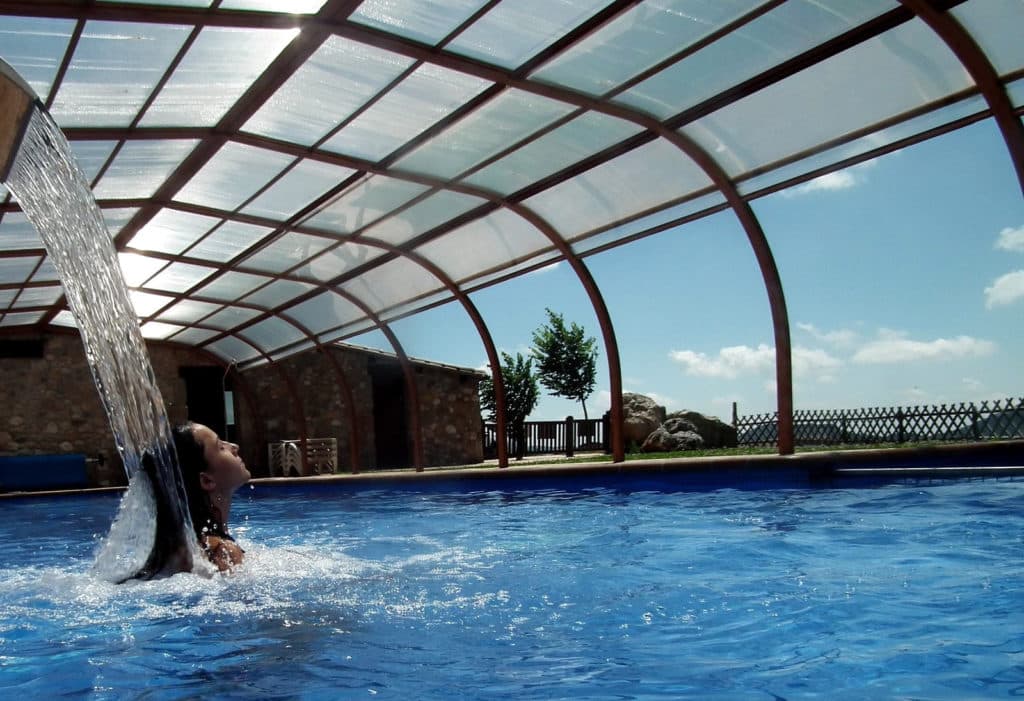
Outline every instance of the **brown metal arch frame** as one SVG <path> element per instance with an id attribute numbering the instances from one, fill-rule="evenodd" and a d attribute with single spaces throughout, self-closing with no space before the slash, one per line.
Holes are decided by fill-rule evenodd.
<path id="1" fill-rule="evenodd" d="M 360 469 L 360 443 L 358 425 L 358 415 L 356 411 L 354 397 L 344 369 L 331 352 L 329 347 L 319 343 L 316 350 L 325 358 L 335 374 L 340 388 L 348 409 L 350 429 L 349 436 L 350 470 L 352 474 L 358 474 Z"/>
<path id="2" fill-rule="evenodd" d="M 1005 142 L 1023 194 L 1024 192 L 1024 125 L 1017 116 L 1003 84 L 988 57 L 974 39 L 948 10 L 940 10 L 925 0 L 899 0 L 902 4 L 916 15 L 947 45 L 971 76 L 989 107 Z"/>
<path id="3" fill-rule="evenodd" d="M 303 476 L 308 472 L 307 448 L 308 444 L 308 430 L 303 402 L 294 381 L 283 364 L 268 358 L 269 363 L 278 373 L 284 382 L 292 403 L 294 414 L 299 424 L 300 458 Z"/>

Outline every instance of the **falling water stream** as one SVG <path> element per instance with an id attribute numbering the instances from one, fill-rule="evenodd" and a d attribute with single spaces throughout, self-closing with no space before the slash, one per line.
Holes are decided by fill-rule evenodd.
<path id="1" fill-rule="evenodd" d="M 75 162 L 67 142 L 57 125 L 39 106 L 34 106 L 5 184 L 18 201 L 28 219 L 32 222 L 57 270 L 82 339 L 90 369 L 109 420 L 115 442 L 129 479 L 129 486 L 112 528 L 97 556 L 96 571 L 103 578 L 122 579 L 136 573 L 146 561 L 155 536 L 155 502 L 147 475 L 142 469 L 142 456 L 148 451 L 154 458 L 158 475 L 179 513 L 175 515 L 183 525 L 190 523 L 166 413 L 113 244 L 86 179 Z M 185 526 L 181 537 L 189 546 L 195 563 L 198 550 L 191 529 Z"/>

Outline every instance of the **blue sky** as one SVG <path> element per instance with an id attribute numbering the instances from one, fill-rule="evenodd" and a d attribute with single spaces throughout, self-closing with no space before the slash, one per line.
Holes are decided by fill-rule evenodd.
<path id="1" fill-rule="evenodd" d="M 931 404 L 1024 396 L 1024 200 L 996 125 L 988 121 L 753 202 L 781 272 L 792 330 L 796 409 Z M 733 214 L 727 212 L 585 259 L 604 294 L 617 333 L 625 390 L 653 396 L 670 410 L 687 408 L 729 419 L 734 400 L 742 414 L 774 410 L 774 343 L 767 299 L 751 249 Z M 609 406 L 606 357 L 594 313 L 577 279 L 564 263 L 473 294 L 499 348 L 509 352 L 527 352 L 533 329 L 545 321 L 544 307 L 551 307 L 598 338 L 601 350 L 597 388 L 587 407 L 593 417 Z M 485 367 L 487 358 L 476 331 L 458 304 L 450 304 L 393 325 L 409 355 L 469 367 Z M 578 404 L 544 394 L 531 419 L 551 419 L 582 415 Z M 350 339 L 356 343 L 388 349 L 380 333 Z"/>

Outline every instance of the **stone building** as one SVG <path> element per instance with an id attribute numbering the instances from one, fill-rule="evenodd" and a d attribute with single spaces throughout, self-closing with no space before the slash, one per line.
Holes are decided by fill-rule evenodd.
<path id="1" fill-rule="evenodd" d="M 483 461 L 478 383 L 484 376 L 480 371 L 410 359 L 408 375 L 393 354 L 341 344 L 297 354 L 276 363 L 237 371 L 206 352 L 169 343 L 149 342 L 150 360 L 172 424 L 191 419 L 207 424 L 241 445 L 243 456 L 254 476 L 270 476 L 268 445 L 284 441 L 331 438 L 337 442 L 337 472 L 403 467 L 471 464 Z M 85 454 L 89 484 L 97 487 L 124 483 L 124 472 L 78 336 L 73 333 L 58 333 L 31 339 L 0 338 L 0 459 L 10 456 Z"/>

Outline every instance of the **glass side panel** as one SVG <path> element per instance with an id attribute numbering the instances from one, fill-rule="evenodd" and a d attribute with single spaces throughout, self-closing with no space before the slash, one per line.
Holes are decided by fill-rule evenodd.
<path id="1" fill-rule="evenodd" d="M 944 97 L 973 85 L 964 68 L 944 44 L 920 21 L 914 20 L 892 30 L 884 36 L 863 43 L 686 126 L 683 131 L 715 156 L 730 175 L 739 174 Z"/>
<path id="2" fill-rule="evenodd" d="M 86 25 L 50 112 L 61 127 L 84 126 L 129 126 L 163 75 L 190 32 L 190 27 L 159 24 L 90 21 Z"/>
<path id="3" fill-rule="evenodd" d="M 143 337 L 149 339 L 165 339 L 184 328 L 180 326 L 153 321 L 149 321 L 141 326 L 140 331 Z"/>
<path id="4" fill-rule="evenodd" d="M 240 300 L 247 304 L 262 307 L 269 309 L 278 307 L 303 294 L 315 289 L 315 285 L 291 280 L 277 280 Z"/>
<path id="5" fill-rule="evenodd" d="M 325 4 L 325 0 L 224 0 L 219 7 L 226 9 L 251 10 L 271 12 L 280 12 L 292 14 L 315 14 Z"/>
<path id="6" fill-rule="evenodd" d="M 346 272 L 355 268 L 384 254 L 382 249 L 365 246 L 354 243 L 345 243 L 335 248 L 325 252 L 313 259 L 306 265 L 295 270 L 293 274 L 297 276 L 324 282 L 331 280 Z"/>
<path id="7" fill-rule="evenodd" d="M 94 189 L 94 193 L 97 199 L 142 198 L 148 197 L 155 193 L 168 177 L 192 151 L 198 142 L 194 140 L 161 140 L 159 141 L 133 141 L 126 143 Z"/>
<path id="8" fill-rule="evenodd" d="M 304 222 L 309 225 L 335 233 L 351 233 L 361 229 L 427 190 L 427 186 L 384 176 L 374 175 L 363 179 L 329 206 Z"/>
<path id="9" fill-rule="evenodd" d="M 488 81 L 430 64 L 424 64 L 324 144 L 325 149 L 375 161 L 380 160 L 491 85 Z"/>
<path id="10" fill-rule="evenodd" d="M 69 143 L 70 147 L 79 166 L 88 181 L 92 182 L 109 157 L 118 142 L 112 141 L 74 141 Z"/>
<path id="11" fill-rule="evenodd" d="M 68 310 L 63 310 L 53 317 L 50 323 L 53 325 L 66 327 L 77 328 L 77 324 L 72 313 Z"/>
<path id="12" fill-rule="evenodd" d="M 186 299 L 179 302 L 162 313 L 158 318 L 163 321 L 176 322 L 189 324 L 197 322 L 207 316 L 219 310 L 221 305 Z"/>
<path id="13" fill-rule="evenodd" d="M 823 42 L 894 7 L 896 3 L 891 0 L 791 0 L 672 66 L 658 73 L 618 96 L 614 100 L 665 119 L 765 70 Z"/>
<path id="14" fill-rule="evenodd" d="M 23 288 L 15 303 L 15 308 L 37 307 L 42 306 L 49 306 L 57 302 L 63 294 L 63 288 L 59 285 L 55 286 Z"/>
<path id="15" fill-rule="evenodd" d="M 395 168 L 428 174 L 445 179 L 454 177 L 472 166 L 510 146 L 550 123 L 569 114 L 574 109 L 570 105 L 514 89 L 505 91 L 396 162 Z"/>
<path id="16" fill-rule="evenodd" d="M 251 320 L 262 313 L 257 310 L 239 307 L 226 307 L 203 320 L 203 325 L 217 328 L 223 330 L 228 330 L 234 328 Z"/>
<path id="17" fill-rule="evenodd" d="M 251 292 L 255 289 L 269 282 L 272 279 L 261 275 L 256 275 L 234 271 L 228 271 L 199 290 L 194 296 L 227 301 L 233 301 Z"/>
<path id="18" fill-rule="evenodd" d="M 519 0 L 515 2 L 502 2 L 451 41 L 446 48 L 460 54 L 511 69 L 519 66 L 608 4 L 611 0 Z"/>
<path id="19" fill-rule="evenodd" d="M 204 346 L 205 349 L 226 360 L 238 363 L 260 357 L 259 351 L 246 342 L 231 336 L 229 336 Z"/>
<path id="20" fill-rule="evenodd" d="M 140 254 L 118 252 L 119 263 L 126 285 L 130 287 L 138 287 L 166 265 L 166 261 L 148 257 Z"/>
<path id="21" fill-rule="evenodd" d="M 386 218 L 366 230 L 362 235 L 397 245 L 429 231 L 437 226 L 486 202 L 479 198 L 443 190 L 394 215 Z"/>
<path id="22" fill-rule="evenodd" d="M 951 11 L 981 47 L 999 74 L 1006 74 L 1024 67 L 1024 3 L 1019 0 L 973 0 L 964 4 L 954 7 Z"/>
<path id="23" fill-rule="evenodd" d="M 243 267 L 269 272 L 280 273 L 297 266 L 334 243 L 327 238 L 295 233 L 289 233 L 257 251 L 243 262 Z"/>
<path id="24" fill-rule="evenodd" d="M 219 334 L 219 331 L 210 329 L 194 328 L 190 328 L 180 332 L 174 336 L 174 341 L 190 345 L 198 346 L 213 337 Z"/>
<path id="25" fill-rule="evenodd" d="M 421 254 L 439 266 L 452 280 L 461 281 L 495 267 L 503 267 L 534 255 L 539 251 L 552 246 L 552 242 L 532 225 L 521 217 L 507 210 L 499 210 L 484 218 L 476 220 L 416 249 Z"/>
<path id="26" fill-rule="evenodd" d="M 4 315 L 0 323 L 0 327 L 10 327 L 22 325 L 29 325 L 37 323 L 43 316 L 44 312 L 24 312 L 22 313 L 12 313 Z"/>
<path id="27" fill-rule="evenodd" d="M 26 282 L 41 259 L 39 256 L 24 257 L 0 258 L 0 284 L 18 284 Z"/>
<path id="28" fill-rule="evenodd" d="M 44 245 L 41 240 L 36 229 L 22 212 L 8 212 L 0 222 L 0 251 L 9 251 L 35 249 L 42 249 Z"/>
<path id="29" fill-rule="evenodd" d="M 707 175 L 676 147 L 658 139 L 526 200 L 525 204 L 541 214 L 566 239 L 598 227 L 616 223 L 632 215 L 648 210 L 709 186 L 711 182 Z"/>
<path id="30" fill-rule="evenodd" d="M 177 199 L 224 210 L 233 211 L 257 192 L 294 160 L 292 156 L 232 142 L 223 146 L 177 194 Z"/>
<path id="31" fill-rule="evenodd" d="M 690 45 L 760 4 L 764 0 L 649 0 L 626 12 L 546 64 L 533 74 L 533 78 L 570 87 L 594 95 L 602 95 L 639 73 Z"/>
<path id="32" fill-rule="evenodd" d="M 251 342 L 266 350 L 277 348 L 283 345 L 303 339 L 307 336 L 299 329 L 292 324 L 280 318 L 271 317 L 244 329 L 238 333 Z"/>
<path id="33" fill-rule="evenodd" d="M 206 27 L 201 32 L 141 120 L 141 126 L 214 126 L 278 54 L 295 36 L 297 30 L 265 29 L 245 29 Z"/>
<path id="34" fill-rule="evenodd" d="M 246 223 L 229 221 L 225 223 L 193 247 L 187 251 L 188 256 L 222 263 L 233 259 L 271 233 L 271 229 Z"/>
<path id="35" fill-rule="evenodd" d="M 443 289 L 442 284 L 432 275 L 422 267 L 405 258 L 398 258 L 373 269 L 342 285 L 342 289 L 359 299 L 374 311 L 378 312 L 425 294 Z"/>
<path id="36" fill-rule="evenodd" d="M 305 328 L 315 333 L 347 323 L 364 316 L 362 311 L 354 304 L 345 298 L 333 292 L 326 292 L 285 310 L 285 315 L 295 320 Z"/>
<path id="37" fill-rule="evenodd" d="M 178 255 L 183 252 L 204 234 L 219 223 L 220 219 L 164 208 L 159 211 L 128 243 L 128 247 L 144 251 L 154 251 Z"/>
<path id="38" fill-rule="evenodd" d="M 32 282 L 52 282 L 59 281 L 60 277 L 51 258 L 47 257 L 42 262 L 31 279 Z"/>
<path id="39" fill-rule="evenodd" d="M 4 16 L 0 18 L 0 44 L 3 48 L 0 54 L 30 86 L 42 101 L 46 101 L 75 27 L 74 20 Z"/>
<path id="40" fill-rule="evenodd" d="M 567 167 L 641 131 L 637 125 L 596 113 L 587 113 L 560 127 L 466 178 L 468 183 L 504 194 L 510 194 L 540 179 Z"/>
<path id="41" fill-rule="evenodd" d="M 331 37 L 317 50 L 243 127 L 247 131 L 310 146 L 319 141 L 351 114 L 403 72 L 414 61 L 371 47 Z"/>
<path id="42" fill-rule="evenodd" d="M 486 0 L 364 0 L 350 17 L 352 21 L 429 44 L 436 44 L 473 15 L 480 8 L 485 4 Z"/>
<path id="43" fill-rule="evenodd" d="M 172 263 L 145 284 L 145 288 L 182 293 L 200 283 L 215 272 L 214 268 L 183 263 Z"/>
<path id="44" fill-rule="evenodd" d="M 173 297 L 149 293 L 136 290 L 129 290 L 129 296 L 138 317 L 147 317 L 152 315 L 156 312 L 174 301 Z"/>
<path id="45" fill-rule="evenodd" d="M 103 210 L 104 222 L 112 239 L 117 236 L 126 224 L 134 217 L 138 210 L 134 208 L 112 208 Z"/>
<path id="46" fill-rule="evenodd" d="M 241 210 L 246 213 L 281 220 L 287 219 L 332 188 L 342 183 L 353 174 L 353 170 L 309 159 L 305 159 L 290 170 L 269 188 Z"/>

